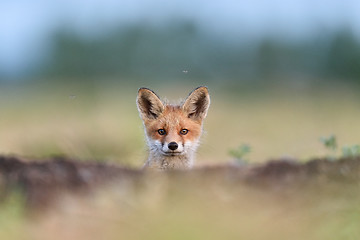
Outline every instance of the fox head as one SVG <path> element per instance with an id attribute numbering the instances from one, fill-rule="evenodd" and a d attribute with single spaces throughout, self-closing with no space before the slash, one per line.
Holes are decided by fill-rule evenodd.
<path id="1" fill-rule="evenodd" d="M 161 168 L 186 168 L 191 167 L 193 156 L 198 145 L 202 130 L 202 123 L 207 114 L 210 103 L 210 97 L 207 87 L 199 87 L 192 91 L 182 104 L 178 105 L 165 104 L 160 99 L 152 90 L 145 88 L 140 88 L 138 92 L 137 101 L 137 106 L 144 125 L 147 141 L 150 151 L 150 153 L 147 165 L 160 165 Z M 166 164 L 169 166 L 162 166 Z"/>

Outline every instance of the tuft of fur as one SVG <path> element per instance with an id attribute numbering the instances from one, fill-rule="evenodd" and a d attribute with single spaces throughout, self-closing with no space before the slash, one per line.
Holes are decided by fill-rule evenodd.
<path id="1" fill-rule="evenodd" d="M 145 168 L 162 169 L 160 170 L 171 169 L 187 169 L 192 167 L 194 162 L 195 153 L 197 149 L 202 131 L 203 121 L 207 114 L 210 103 L 210 97 L 207 87 L 201 86 L 192 91 L 182 104 L 170 104 L 163 101 L 151 90 L 147 88 L 140 88 L 138 92 L 137 101 L 137 107 L 143 122 L 147 144 L 149 148 L 149 156 L 144 166 Z M 168 147 L 171 142 L 177 144 L 177 149 L 173 150 Z M 158 133 L 159 129 L 163 129 L 166 134 L 162 135 Z M 181 133 L 183 129 L 187 130 L 186 134 Z"/>

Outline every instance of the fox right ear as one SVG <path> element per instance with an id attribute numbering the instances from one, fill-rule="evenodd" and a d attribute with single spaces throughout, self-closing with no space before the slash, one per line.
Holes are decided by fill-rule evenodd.
<path id="1" fill-rule="evenodd" d="M 192 91 L 185 101 L 182 107 L 183 111 L 187 114 L 189 118 L 196 120 L 201 121 L 206 117 L 207 113 L 210 103 L 210 98 L 208 88 L 204 86 L 196 88 L 193 92 Z"/>
<path id="2" fill-rule="evenodd" d="M 152 90 L 145 88 L 140 88 L 138 92 L 137 100 L 137 104 L 138 110 L 140 114 L 143 119 L 156 119 L 163 112 L 164 108 L 164 106 L 160 99 Z"/>

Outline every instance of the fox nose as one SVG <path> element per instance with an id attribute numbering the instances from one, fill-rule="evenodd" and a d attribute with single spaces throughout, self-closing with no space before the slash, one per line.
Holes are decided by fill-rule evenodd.
<path id="1" fill-rule="evenodd" d="M 171 142 L 168 144 L 168 148 L 171 150 L 176 150 L 178 148 L 178 144 L 175 142 Z"/>

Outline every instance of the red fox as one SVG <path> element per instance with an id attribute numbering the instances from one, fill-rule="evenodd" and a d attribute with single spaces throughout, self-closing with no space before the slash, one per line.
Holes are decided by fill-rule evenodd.
<path id="1" fill-rule="evenodd" d="M 202 86 L 193 90 L 182 104 L 178 105 L 167 104 L 161 101 L 159 97 L 151 90 L 146 88 L 140 88 L 138 92 L 137 101 L 137 106 L 144 125 L 146 138 L 149 149 L 149 156 L 143 168 L 151 168 L 163 170 L 168 169 L 190 169 L 193 165 L 195 152 L 199 144 L 199 140 L 202 133 L 202 129 L 203 121 L 207 114 L 210 103 L 210 97 L 207 87 Z"/>

